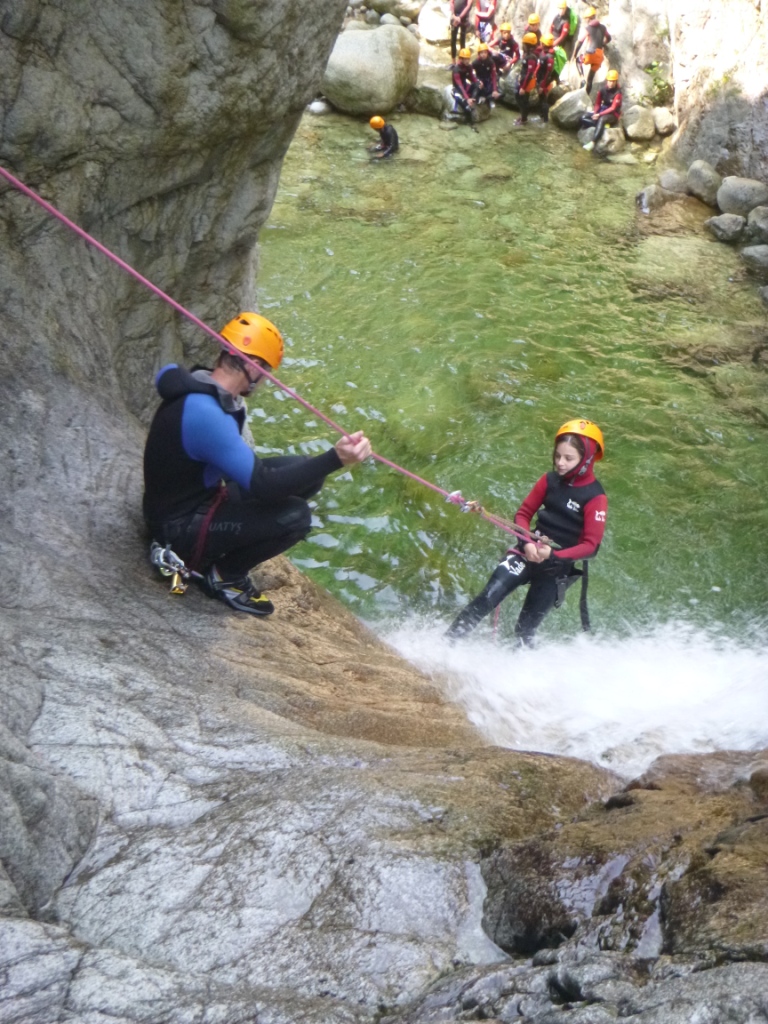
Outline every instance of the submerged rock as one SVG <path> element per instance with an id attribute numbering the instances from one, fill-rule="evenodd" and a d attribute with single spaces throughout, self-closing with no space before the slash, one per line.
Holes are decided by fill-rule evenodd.
<path id="1" fill-rule="evenodd" d="M 350 35 L 345 32 L 339 35 L 325 71 L 322 84 L 323 93 L 337 109 L 349 114 L 385 114 L 394 109 L 416 85 L 418 73 L 419 45 L 413 35 L 400 25 L 388 24 L 369 32 Z"/>
<path id="2" fill-rule="evenodd" d="M 687 175 L 688 191 L 707 205 L 714 207 L 718 206 L 717 199 L 717 194 L 723 179 L 710 164 L 703 160 L 696 160 L 690 165 Z"/>
<path id="3" fill-rule="evenodd" d="M 734 244 L 739 241 L 743 233 L 746 222 L 745 218 L 736 214 L 722 214 L 705 221 L 705 225 L 718 240 L 725 243 Z"/>
<path id="4" fill-rule="evenodd" d="M 636 203 L 643 213 L 648 214 L 658 209 L 667 203 L 676 199 L 681 198 L 679 194 L 666 189 L 659 185 L 655 184 L 651 184 L 639 192 L 636 197 Z"/>

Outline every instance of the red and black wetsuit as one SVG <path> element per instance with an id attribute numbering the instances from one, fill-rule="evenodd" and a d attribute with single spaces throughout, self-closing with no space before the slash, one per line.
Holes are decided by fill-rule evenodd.
<path id="1" fill-rule="evenodd" d="M 464 48 L 466 44 L 466 38 L 470 22 L 470 13 L 475 0 L 452 0 L 451 5 L 451 15 L 460 19 L 458 25 L 451 24 L 451 44 L 452 60 L 456 61 L 457 53 L 459 48 Z"/>
<path id="2" fill-rule="evenodd" d="M 456 105 L 466 113 L 469 118 L 471 114 L 470 100 L 476 101 L 479 89 L 479 84 L 471 63 L 463 64 L 459 62 L 452 66 L 452 90 Z"/>
<path id="3" fill-rule="evenodd" d="M 496 65 L 490 54 L 486 58 L 478 57 L 472 62 L 472 67 L 479 85 L 478 96 L 490 100 L 494 94 L 498 92 L 498 78 Z"/>
<path id="4" fill-rule="evenodd" d="M 549 93 L 557 81 L 557 76 L 554 69 L 554 53 L 552 48 L 542 47 L 542 51 L 539 57 L 539 64 L 537 72 L 537 81 L 540 97 L 540 113 L 543 121 L 548 121 L 549 109 Z"/>
<path id="5" fill-rule="evenodd" d="M 554 38 L 554 46 L 564 46 L 570 37 L 570 21 L 571 13 L 570 8 L 567 8 L 563 14 L 558 13 L 555 17 L 551 25 L 551 33 Z"/>
<path id="6" fill-rule="evenodd" d="M 398 135 L 394 127 L 390 124 L 387 124 L 379 131 L 381 142 L 380 146 L 382 158 L 388 157 L 399 150 L 399 140 Z"/>
<path id="7" fill-rule="evenodd" d="M 536 86 L 539 63 L 539 58 L 536 52 L 526 47 L 520 61 L 521 67 L 517 93 L 518 107 L 520 111 L 520 120 L 523 124 L 527 122 L 530 105 L 529 95 Z"/>
<path id="8" fill-rule="evenodd" d="M 594 106 L 593 112 L 585 115 L 581 118 L 580 127 L 585 128 L 594 127 L 596 131 L 592 141 L 596 144 L 602 136 L 606 125 L 617 125 L 620 117 L 622 106 L 622 94 L 618 85 L 612 89 L 606 81 L 598 91 Z"/>
<path id="9" fill-rule="evenodd" d="M 607 515 L 607 498 L 601 484 L 596 479 L 590 466 L 582 477 L 567 481 L 553 471 L 546 474 L 538 480 L 516 513 L 514 522 L 528 531 L 537 512 L 536 528 L 562 546 L 545 563 L 528 562 L 522 555 L 522 545 L 510 550 L 494 572 L 483 590 L 458 616 L 448 631 L 448 637 L 459 637 L 467 634 L 505 598 L 520 586 L 530 583 L 514 632 L 523 643 L 530 644 L 537 628 L 564 592 L 566 580 L 574 575 L 574 561 L 595 556 L 603 539 Z"/>
<path id="10" fill-rule="evenodd" d="M 496 45 L 497 52 L 504 57 L 505 65 L 511 66 L 517 63 L 520 59 L 520 47 L 511 33 L 507 41 L 500 37 Z"/>

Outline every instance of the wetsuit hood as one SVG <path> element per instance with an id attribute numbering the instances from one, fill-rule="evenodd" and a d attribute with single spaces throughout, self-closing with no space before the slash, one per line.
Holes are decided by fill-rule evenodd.
<path id="1" fill-rule="evenodd" d="M 224 411 L 232 413 L 238 412 L 244 405 L 242 398 L 233 395 L 212 379 L 210 369 L 198 368 L 191 372 L 175 364 L 170 364 L 159 371 L 155 381 L 157 390 L 163 401 L 172 401 L 192 393 L 208 394 L 217 399 Z"/>

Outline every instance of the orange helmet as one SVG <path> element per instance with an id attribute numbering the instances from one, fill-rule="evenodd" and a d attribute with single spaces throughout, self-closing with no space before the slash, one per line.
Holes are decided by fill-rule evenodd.
<path id="1" fill-rule="evenodd" d="M 281 334 L 269 320 L 254 312 L 244 312 L 221 328 L 220 334 L 236 349 L 251 357 L 263 359 L 273 371 L 278 368 L 283 358 L 284 346 Z"/>
<path id="2" fill-rule="evenodd" d="M 528 16 L 528 25 L 532 26 L 536 26 L 540 24 L 540 19 L 539 14 L 533 13 Z"/>
<path id="3" fill-rule="evenodd" d="M 557 444 L 558 439 L 565 434 L 573 434 L 591 439 L 597 444 L 598 449 L 595 455 L 596 462 L 603 458 L 605 445 L 602 431 L 594 422 L 584 419 L 575 419 L 566 422 L 558 430 L 555 437 L 555 444 Z"/>
<path id="4" fill-rule="evenodd" d="M 533 46 L 538 46 L 538 39 L 535 33 L 528 32 L 523 35 L 522 40 L 523 44 Z"/>
<path id="5" fill-rule="evenodd" d="M 458 51 L 458 55 L 459 59 L 463 59 L 467 60 L 471 59 L 471 53 L 470 49 L 465 47 Z"/>
<path id="6" fill-rule="evenodd" d="M 385 122 L 382 117 L 377 115 L 372 117 L 369 122 L 370 127 L 375 130 L 380 130 L 385 126 Z"/>

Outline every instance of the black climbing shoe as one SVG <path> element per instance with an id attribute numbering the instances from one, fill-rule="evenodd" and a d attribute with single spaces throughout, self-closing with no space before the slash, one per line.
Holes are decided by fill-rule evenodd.
<path id="1" fill-rule="evenodd" d="M 209 596 L 222 601 L 235 610 L 261 617 L 270 616 L 275 610 L 272 602 L 255 588 L 247 576 L 234 580 L 223 580 L 214 565 L 205 576 L 205 589 Z"/>

